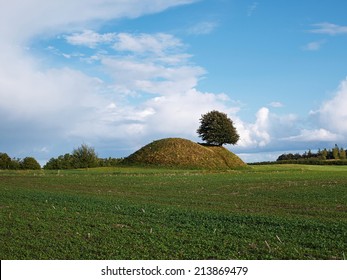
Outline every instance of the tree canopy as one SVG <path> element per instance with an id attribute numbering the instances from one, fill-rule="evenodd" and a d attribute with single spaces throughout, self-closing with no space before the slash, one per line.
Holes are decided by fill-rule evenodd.
<path id="1" fill-rule="evenodd" d="M 34 170 L 41 169 L 40 165 L 35 158 L 31 157 L 27 157 L 23 159 L 10 158 L 7 153 L 0 153 L 0 169 L 8 169 L 12 170 L 23 169 Z"/>
<path id="2" fill-rule="evenodd" d="M 200 121 L 200 126 L 197 130 L 197 132 L 204 142 L 205 140 L 208 145 L 216 145 L 221 146 L 225 144 L 231 144 L 235 145 L 239 139 L 239 135 L 236 129 L 233 124 L 233 121 L 224 113 L 215 110 L 202 115 Z"/>
<path id="3" fill-rule="evenodd" d="M 21 162 L 21 167 L 22 169 L 33 170 L 38 170 L 42 168 L 35 158 L 31 157 L 25 157 Z"/>
<path id="4" fill-rule="evenodd" d="M 98 164 L 98 157 L 93 147 L 89 147 L 88 145 L 84 144 L 81 145 L 81 146 L 76 149 L 73 150 L 72 156 L 75 168 L 87 168 L 96 167 Z"/>

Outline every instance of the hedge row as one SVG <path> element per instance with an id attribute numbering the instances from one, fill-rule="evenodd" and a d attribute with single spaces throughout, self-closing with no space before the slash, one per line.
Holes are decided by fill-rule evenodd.
<path id="1" fill-rule="evenodd" d="M 10 158 L 7 153 L 0 153 L 0 169 L 17 170 L 22 169 L 24 169 L 37 170 L 42 168 L 35 158 L 31 157 L 27 157 L 23 159 Z"/>

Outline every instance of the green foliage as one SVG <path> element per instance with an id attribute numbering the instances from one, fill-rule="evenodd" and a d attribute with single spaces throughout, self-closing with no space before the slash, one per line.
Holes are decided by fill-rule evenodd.
<path id="1" fill-rule="evenodd" d="M 99 158 L 98 161 L 98 167 L 115 167 L 119 165 L 122 161 L 122 158 L 114 158 L 108 157 L 110 158 Z"/>
<path id="2" fill-rule="evenodd" d="M 16 158 L 12 158 L 14 159 L 11 159 L 11 164 L 9 169 L 12 170 L 17 170 L 22 168 L 21 164 L 21 160 Z"/>
<path id="3" fill-rule="evenodd" d="M 89 146 L 85 144 L 82 144 L 81 146 L 76 149 L 74 149 L 72 154 L 73 166 L 76 168 L 86 168 L 97 167 L 98 163 L 98 158 L 94 148 Z"/>
<path id="4" fill-rule="evenodd" d="M 0 153 L 0 169 L 10 169 L 12 160 L 11 159 L 6 153 Z"/>
<path id="5" fill-rule="evenodd" d="M 227 259 L 267 259 L 342 260 L 347 253 L 347 206 L 346 201 L 347 167 L 339 166 L 272 165 L 268 166 L 256 166 L 249 169 L 226 172 L 139 168 L 101 168 L 85 170 L 49 171 L 0 171 L 0 259 L 102 259 Z"/>
<path id="6" fill-rule="evenodd" d="M 20 163 L 21 169 L 32 170 L 36 170 L 41 169 L 41 167 L 39 163 L 37 162 L 35 158 L 31 157 L 25 157 Z"/>
<path id="7" fill-rule="evenodd" d="M 232 120 L 228 118 L 226 114 L 215 110 L 202 115 L 200 120 L 201 124 L 197 131 L 197 132 L 204 142 L 205 140 L 207 144 L 221 146 L 224 144 L 236 144 L 239 139 L 239 136 L 233 124 Z"/>
<path id="8" fill-rule="evenodd" d="M 0 153 L 0 169 L 18 170 L 19 169 L 33 169 L 31 170 L 41 169 L 41 165 L 37 162 L 35 158 L 31 157 L 27 157 L 23 159 L 24 160 L 14 158 L 12 159 L 5 153 Z"/>
<path id="9" fill-rule="evenodd" d="M 95 151 L 93 147 L 90 147 L 86 144 L 82 144 L 81 146 L 73 150 L 72 154 L 66 153 L 68 154 L 58 156 L 58 158 L 52 158 L 48 161 L 44 167 L 44 169 L 66 169 L 87 168 L 98 167 L 99 160 Z"/>
<path id="10" fill-rule="evenodd" d="M 318 155 L 321 156 L 321 159 L 326 160 L 328 155 L 328 151 L 325 149 Z"/>
<path id="11" fill-rule="evenodd" d="M 166 167 L 187 168 L 216 169 L 226 169 L 243 167 L 247 165 L 236 155 L 223 147 L 217 146 L 207 146 L 198 144 L 186 139 L 178 138 L 168 138 L 155 141 L 145 146 L 128 157 L 123 160 L 122 164 L 143 165 L 141 166 L 149 165 L 162 166 Z"/>
<path id="12" fill-rule="evenodd" d="M 73 156 L 67 153 L 68 154 L 58 156 L 58 158 L 52 158 L 48 161 L 44 167 L 44 169 L 73 169 L 74 167 L 74 160 Z"/>
<path id="13" fill-rule="evenodd" d="M 301 154 L 298 153 L 294 154 L 291 153 L 287 154 L 283 154 L 278 157 L 277 160 L 278 163 L 301 163 L 306 164 L 329 165 L 342 165 L 346 164 L 346 149 L 340 148 L 335 144 L 335 148 L 327 150 L 326 148 L 322 150 L 320 148 L 317 153 L 314 153 L 310 150 Z"/>
<path id="14" fill-rule="evenodd" d="M 66 153 L 68 154 L 58 156 L 57 158 L 52 158 L 47 162 L 43 168 L 49 170 L 61 170 L 82 168 L 103 167 L 110 167 L 119 165 L 121 159 L 114 158 L 108 157 L 110 158 L 98 158 L 96 152 L 95 154 L 94 148 L 89 147 L 83 144 L 82 146 L 74 150 L 72 154 Z"/>
<path id="15" fill-rule="evenodd" d="M 335 143 L 335 146 L 332 151 L 333 155 L 334 160 L 335 159 L 339 159 L 339 149 L 337 145 Z"/>

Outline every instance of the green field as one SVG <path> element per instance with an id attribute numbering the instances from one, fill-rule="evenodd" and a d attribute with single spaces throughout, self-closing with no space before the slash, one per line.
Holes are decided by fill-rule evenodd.
<path id="1" fill-rule="evenodd" d="M 347 251 L 347 166 L 268 165 L 251 167 L 227 172 L 139 168 L 104 168 L 84 170 L 54 171 L 0 171 L 0 259 L 335 259 L 346 259 Z"/>

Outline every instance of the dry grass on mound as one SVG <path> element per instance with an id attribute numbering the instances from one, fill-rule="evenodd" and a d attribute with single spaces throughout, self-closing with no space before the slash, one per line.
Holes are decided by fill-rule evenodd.
<path id="1" fill-rule="evenodd" d="M 157 140 L 145 146 L 128 157 L 124 159 L 124 164 L 147 165 L 166 166 L 170 167 L 193 168 L 220 169 L 240 168 L 239 167 L 247 166 L 239 157 L 225 148 L 220 146 L 210 146 L 198 144 L 186 139 L 178 138 L 167 138 L 165 139 Z"/>

